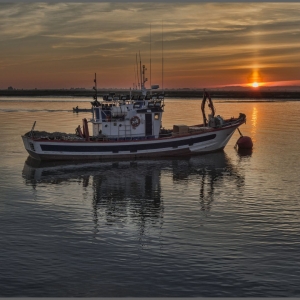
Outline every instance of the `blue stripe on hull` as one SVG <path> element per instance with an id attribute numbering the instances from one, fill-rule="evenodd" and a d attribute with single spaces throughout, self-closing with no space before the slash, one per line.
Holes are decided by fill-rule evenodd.
<path id="1" fill-rule="evenodd" d="M 182 140 L 153 143 L 138 144 L 138 143 L 130 145 L 113 145 L 101 146 L 89 144 L 81 145 L 58 145 L 44 144 L 40 144 L 42 151 L 61 152 L 90 152 L 88 153 L 97 152 L 107 152 L 130 151 L 135 151 L 146 150 L 161 149 L 171 147 L 176 147 L 186 145 L 190 146 L 196 143 L 204 142 L 209 140 L 213 140 L 216 136 L 216 134 L 213 134 L 205 136 L 199 137 Z"/>

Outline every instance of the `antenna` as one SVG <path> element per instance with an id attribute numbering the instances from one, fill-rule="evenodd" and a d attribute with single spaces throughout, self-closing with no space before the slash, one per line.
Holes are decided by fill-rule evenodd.
<path id="1" fill-rule="evenodd" d="M 141 59 L 140 50 L 139 52 L 140 66 L 140 76 L 141 88 L 140 86 L 141 90 L 143 85 L 142 78 L 142 72 Z"/>
<path id="2" fill-rule="evenodd" d="M 164 93 L 163 77 L 164 73 L 163 75 L 164 71 L 164 64 L 163 49 L 164 51 L 163 46 L 163 20 L 162 22 L 162 92 Z"/>
<path id="3" fill-rule="evenodd" d="M 133 90 L 136 85 L 137 80 L 136 76 L 136 72 L 135 65 L 134 66 L 134 77 Z M 136 89 L 137 89 L 137 88 L 136 87 Z"/>
<path id="4" fill-rule="evenodd" d="M 94 82 L 95 84 L 93 88 L 95 91 L 95 93 L 93 97 L 95 100 L 96 102 L 97 100 L 97 83 L 96 72 L 95 75 Z"/>
<path id="5" fill-rule="evenodd" d="M 137 73 L 138 87 L 139 88 L 140 87 L 139 78 L 138 67 L 137 54 L 136 52 L 136 59 Z"/>
<path id="6" fill-rule="evenodd" d="M 151 22 L 150 24 L 150 88 L 151 86 Z"/>

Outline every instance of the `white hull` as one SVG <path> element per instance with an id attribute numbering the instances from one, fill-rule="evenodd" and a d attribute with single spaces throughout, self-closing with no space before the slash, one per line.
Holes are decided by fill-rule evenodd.
<path id="1" fill-rule="evenodd" d="M 24 145 L 30 156 L 39 160 L 100 160 L 109 158 L 112 159 L 158 157 L 165 157 L 189 155 L 199 154 L 213 152 L 223 149 L 226 145 L 233 134 L 236 128 L 245 122 L 241 121 L 231 125 L 220 128 L 213 129 L 206 132 L 185 134 L 185 135 L 168 137 L 149 140 L 127 141 L 75 141 L 57 140 L 37 139 L 27 136 L 22 136 Z"/>

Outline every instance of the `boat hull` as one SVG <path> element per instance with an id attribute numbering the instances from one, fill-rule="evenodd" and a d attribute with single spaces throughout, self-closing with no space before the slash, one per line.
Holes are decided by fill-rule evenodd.
<path id="1" fill-rule="evenodd" d="M 242 124 L 242 122 L 233 125 L 211 130 L 207 132 L 195 133 L 184 135 L 149 140 L 125 141 L 72 141 L 58 140 L 36 139 L 26 136 L 22 136 L 23 141 L 25 148 L 31 157 L 38 160 L 89 160 L 120 159 L 129 158 L 131 159 L 152 157 L 165 157 L 180 156 L 200 154 L 215 152 L 223 149 L 230 139 L 236 128 Z"/>

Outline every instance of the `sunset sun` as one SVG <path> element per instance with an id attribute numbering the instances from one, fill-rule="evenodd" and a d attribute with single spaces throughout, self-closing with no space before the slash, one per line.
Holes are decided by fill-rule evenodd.
<path id="1" fill-rule="evenodd" d="M 253 82 L 252 85 L 252 87 L 256 88 L 257 87 L 260 85 L 256 82 Z"/>

